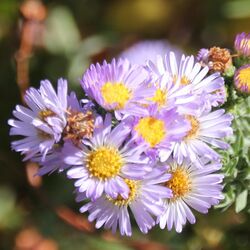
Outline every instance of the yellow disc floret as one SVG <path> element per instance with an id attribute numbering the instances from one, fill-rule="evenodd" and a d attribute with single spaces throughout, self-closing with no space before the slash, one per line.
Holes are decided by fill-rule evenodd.
<path id="1" fill-rule="evenodd" d="M 135 129 L 140 136 L 148 143 L 149 143 L 151 147 L 154 147 L 163 140 L 166 134 L 165 125 L 163 120 L 157 119 L 153 117 L 143 117 L 145 118 L 141 118 L 138 123 L 135 127 Z"/>
<path id="2" fill-rule="evenodd" d="M 166 102 L 166 91 L 159 89 L 157 89 L 154 96 L 151 98 L 148 99 L 154 102 L 159 106 L 157 107 L 162 107 Z"/>
<path id="3" fill-rule="evenodd" d="M 166 182 L 166 186 L 171 189 L 173 193 L 173 197 L 172 199 L 183 197 L 190 191 L 190 180 L 188 174 L 185 170 L 180 167 L 179 166 L 176 170 L 172 171 L 171 172 L 172 176 L 170 180 Z"/>
<path id="4" fill-rule="evenodd" d="M 187 118 L 191 125 L 191 129 L 190 129 L 185 137 L 187 139 L 191 139 L 196 137 L 199 130 L 200 124 L 199 126 L 199 122 L 195 117 L 191 116 L 187 116 L 186 118 Z"/>
<path id="5" fill-rule="evenodd" d="M 241 44 L 240 42 L 241 47 L 244 47 L 242 48 L 246 47 L 250 48 L 250 39 L 242 39 Z"/>
<path id="6" fill-rule="evenodd" d="M 98 178 L 99 179 L 106 179 L 111 178 L 117 175 L 118 175 L 123 164 L 122 158 L 118 151 L 114 148 L 106 147 L 103 146 L 93 151 L 88 155 L 86 165 L 91 175 Z"/>
<path id="7" fill-rule="evenodd" d="M 104 100 L 106 104 L 116 104 L 116 105 L 114 109 L 118 110 L 123 108 L 131 97 L 131 91 L 122 83 L 116 83 L 106 82 L 101 88 L 101 93 Z"/>
<path id="8" fill-rule="evenodd" d="M 181 85 L 186 85 L 190 83 L 190 80 L 186 77 L 188 76 L 182 76 L 180 81 Z"/>
<path id="9" fill-rule="evenodd" d="M 184 75 L 180 78 L 176 75 L 173 75 L 173 82 L 174 84 L 178 83 L 182 85 L 185 85 L 190 84 L 191 81 L 190 81 L 188 77 Z"/>
<path id="10" fill-rule="evenodd" d="M 250 90 L 250 66 L 245 68 L 239 69 L 238 74 L 236 78 L 237 82 L 237 88 L 242 89 L 242 87 L 248 89 L 249 92 Z"/>
<path id="11" fill-rule="evenodd" d="M 138 193 L 138 183 L 140 182 L 136 181 L 127 179 L 124 179 L 124 180 L 127 185 L 129 189 L 129 194 L 127 199 L 125 199 L 120 195 L 118 195 L 116 199 L 114 199 L 108 196 L 106 196 L 108 200 L 112 202 L 114 205 L 118 206 L 122 206 L 127 205 L 135 199 Z"/>
<path id="12" fill-rule="evenodd" d="M 47 123 L 46 118 L 53 116 L 55 116 L 55 114 L 52 110 L 48 109 L 45 109 L 41 110 L 38 114 L 38 118 L 44 122 Z M 42 140 L 48 140 L 52 139 L 52 135 L 47 133 L 42 130 L 38 128 L 37 129 L 37 136 Z"/>
<path id="13" fill-rule="evenodd" d="M 43 121 L 45 122 L 45 119 L 48 117 L 55 116 L 55 114 L 52 110 L 48 109 L 45 109 L 41 110 L 38 114 L 38 118 L 39 118 Z"/>

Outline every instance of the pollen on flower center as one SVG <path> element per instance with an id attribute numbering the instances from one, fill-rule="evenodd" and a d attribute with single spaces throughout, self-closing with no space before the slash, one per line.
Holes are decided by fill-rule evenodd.
<path id="1" fill-rule="evenodd" d="M 170 180 L 166 182 L 166 186 L 171 189 L 173 193 L 173 198 L 171 199 L 174 199 L 182 197 L 190 191 L 190 180 L 187 172 L 180 167 L 175 170 L 171 172 L 172 176 Z"/>
<path id="2" fill-rule="evenodd" d="M 180 81 L 181 85 L 186 85 L 190 83 L 190 81 L 186 76 L 182 76 Z"/>
<path id="3" fill-rule="evenodd" d="M 140 136 L 148 143 L 149 143 L 152 148 L 162 141 L 166 134 L 165 125 L 163 121 L 155 118 L 153 117 L 143 117 L 145 118 L 141 118 L 138 123 L 135 127 L 135 129 Z"/>
<path id="4" fill-rule="evenodd" d="M 102 86 L 101 91 L 102 96 L 106 104 L 116 104 L 116 105 L 114 109 L 119 109 L 117 110 L 124 108 L 124 107 L 129 99 L 131 98 L 131 91 L 122 83 L 115 83 L 107 82 Z"/>
<path id="5" fill-rule="evenodd" d="M 242 39 L 242 40 L 240 44 L 240 45 L 244 47 L 245 46 L 250 47 L 250 39 Z"/>
<path id="6" fill-rule="evenodd" d="M 52 110 L 48 109 L 44 109 L 42 110 L 38 113 L 38 117 L 43 121 L 47 121 L 45 119 L 48 117 L 56 115 L 55 114 Z"/>
<path id="7" fill-rule="evenodd" d="M 180 78 L 180 81 L 178 81 L 178 76 L 177 75 L 173 75 L 173 83 L 176 84 L 177 82 L 181 84 L 182 85 L 186 85 L 190 83 L 190 81 L 186 75 L 185 77 L 185 75 Z"/>
<path id="8" fill-rule="evenodd" d="M 237 77 L 239 87 L 243 86 L 247 86 L 249 90 L 250 88 L 250 67 L 246 67 L 248 68 L 244 68 L 240 69 Z"/>
<path id="9" fill-rule="evenodd" d="M 119 172 L 123 164 L 122 158 L 118 151 L 116 149 L 108 147 L 101 147 L 93 151 L 88 155 L 87 159 L 87 163 L 86 165 L 91 175 L 92 175 L 100 179 L 104 179 L 111 178 L 117 175 Z"/>
<path id="10" fill-rule="evenodd" d="M 185 137 L 186 139 L 190 139 L 196 137 L 197 134 L 199 129 L 199 122 L 195 117 L 191 116 L 187 116 L 186 118 L 187 118 L 191 125 L 191 129 L 190 129 Z"/>
<path id="11" fill-rule="evenodd" d="M 127 179 L 124 179 L 124 180 L 127 185 L 129 189 L 129 195 L 127 199 L 125 199 L 120 195 L 118 195 L 116 199 L 114 199 L 108 196 L 106 196 L 108 200 L 112 202 L 114 205 L 118 206 L 122 206 L 127 205 L 135 199 L 138 193 L 138 181 L 131 180 Z"/>
<path id="12" fill-rule="evenodd" d="M 148 99 L 158 104 L 159 107 L 163 106 L 166 102 L 166 91 L 160 90 L 162 89 L 157 89 L 154 96 L 151 98 Z"/>

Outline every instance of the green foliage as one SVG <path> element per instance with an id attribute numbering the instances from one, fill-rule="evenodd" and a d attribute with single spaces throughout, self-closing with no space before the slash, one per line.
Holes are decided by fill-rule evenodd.
<path id="1" fill-rule="evenodd" d="M 229 112 L 234 116 L 234 118 L 232 126 L 234 131 L 234 135 L 228 140 L 231 145 L 229 150 L 220 152 L 223 156 L 223 168 L 222 170 L 225 175 L 224 183 L 225 183 L 224 191 L 225 197 L 224 201 L 220 203 L 217 207 L 225 210 L 235 203 L 235 211 L 238 213 L 244 209 L 249 210 L 249 202 L 248 202 L 250 186 L 250 140 L 249 136 L 250 132 L 250 97 L 246 98 L 238 97 L 235 92 L 234 95 L 231 95 L 231 106 L 227 107 Z"/>

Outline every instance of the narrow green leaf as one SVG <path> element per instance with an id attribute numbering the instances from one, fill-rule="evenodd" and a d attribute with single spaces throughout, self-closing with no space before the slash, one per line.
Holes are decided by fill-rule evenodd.
<path id="1" fill-rule="evenodd" d="M 236 198 L 236 202 L 235 211 L 238 213 L 244 209 L 246 207 L 247 203 L 247 199 L 248 191 L 246 190 L 242 191 Z"/>

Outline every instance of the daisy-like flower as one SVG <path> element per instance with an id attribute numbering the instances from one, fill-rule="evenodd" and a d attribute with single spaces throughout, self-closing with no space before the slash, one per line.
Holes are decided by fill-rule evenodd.
<path id="1" fill-rule="evenodd" d="M 59 164 L 60 149 L 63 143 L 63 140 L 69 140 L 76 144 L 78 144 L 81 139 L 91 137 L 93 132 L 94 115 L 90 108 L 85 107 L 81 107 L 73 91 L 68 97 L 68 88 L 67 81 L 59 78 L 56 92 L 51 84 L 48 80 L 42 81 L 39 89 L 30 88 L 25 95 L 25 101 L 28 107 L 17 105 L 13 113 L 17 119 L 11 119 L 7 122 L 13 127 L 10 130 L 10 135 L 21 136 L 25 137 L 12 143 L 12 147 L 15 151 L 20 152 L 25 155 L 24 161 L 25 160 L 31 159 L 39 163 L 43 166 L 38 174 L 42 175 L 56 170 L 63 169 L 65 164 Z M 46 158 L 48 154 L 48 160 Z"/>
<path id="2" fill-rule="evenodd" d="M 16 105 L 16 110 L 13 111 L 13 115 L 18 119 L 10 119 L 8 122 L 11 127 L 10 135 L 23 136 L 25 138 L 12 142 L 12 148 L 16 151 L 26 155 L 25 156 L 24 160 L 30 159 L 38 153 L 42 155 L 42 160 L 44 160 L 47 153 L 52 149 L 54 145 L 60 141 L 63 130 L 67 123 L 65 115 L 65 112 L 67 108 L 67 80 L 59 79 L 58 81 L 57 94 L 48 80 L 41 81 L 41 85 L 39 90 L 31 88 L 26 92 L 25 99 L 28 108 L 20 105 Z"/>
<path id="3" fill-rule="evenodd" d="M 90 67 L 85 73 L 81 81 L 81 84 L 86 94 L 95 101 L 102 107 L 106 110 L 110 111 L 114 111 L 116 118 L 119 120 L 123 118 L 124 114 L 129 114 L 129 115 L 138 113 L 138 103 L 144 103 L 146 99 L 152 92 L 152 87 L 149 87 L 145 75 L 145 71 L 143 74 L 143 67 L 137 66 L 132 66 L 128 60 L 118 59 L 117 62 L 114 58 L 111 63 L 104 62 L 102 65 L 96 63 L 96 66 L 92 65 Z"/>
<path id="4" fill-rule="evenodd" d="M 222 185 L 223 175 L 215 172 L 221 168 L 221 164 L 217 163 L 206 163 L 204 169 L 197 169 L 190 161 L 185 161 L 180 165 L 171 159 L 168 162 L 170 167 L 168 171 L 173 176 L 164 185 L 172 190 L 173 194 L 173 197 L 165 200 L 165 210 L 163 214 L 159 216 L 158 221 L 161 229 L 167 227 L 168 231 L 174 227 L 177 232 L 181 232 L 183 227 L 188 220 L 191 224 L 195 224 L 195 218 L 190 208 L 190 207 L 201 213 L 207 213 L 209 208 L 214 205 L 217 205 L 222 198 L 223 200 L 222 190 L 223 186 Z"/>
<path id="5" fill-rule="evenodd" d="M 81 207 L 80 212 L 85 213 L 83 212 L 89 211 L 89 216 L 88 218 L 91 222 L 96 220 L 96 228 L 101 228 L 103 225 L 105 229 L 111 229 L 114 234 L 119 227 L 121 235 L 132 236 L 132 231 L 130 217 L 128 210 L 130 209 L 141 232 L 146 233 L 156 224 L 155 221 L 156 217 L 164 212 L 164 208 L 162 199 L 172 197 L 172 193 L 170 189 L 159 185 L 169 180 L 171 176 L 170 174 L 155 168 L 154 170 L 146 176 L 144 180 L 139 181 L 124 179 L 129 188 L 129 194 L 127 198 L 119 196 L 115 199 L 107 195 L 102 196 L 94 202 L 90 202 Z M 77 202 L 85 200 L 86 196 L 82 193 L 78 192 L 77 197 Z"/>
<path id="6" fill-rule="evenodd" d="M 236 34 L 238 35 L 236 36 L 234 45 L 236 50 L 240 55 L 247 56 L 247 57 L 250 56 L 250 33 L 248 33 L 248 34 L 244 32 L 240 34 Z"/>
<path id="7" fill-rule="evenodd" d="M 167 74 L 164 74 L 154 81 L 151 83 L 155 86 L 155 90 L 152 93 L 151 97 L 147 99 L 152 103 L 157 105 L 159 110 L 163 109 L 166 110 L 170 110 L 174 108 L 177 108 L 177 112 L 181 114 L 192 114 L 196 113 L 197 110 L 201 104 L 201 99 L 199 96 L 188 93 L 188 91 L 185 87 L 179 86 L 175 84 L 174 83 Z"/>
<path id="8" fill-rule="evenodd" d="M 237 90 L 243 93 L 250 94 L 250 63 L 239 68 L 235 73 L 234 80 L 234 84 Z"/>
<path id="9" fill-rule="evenodd" d="M 221 88 L 224 84 L 224 79 L 220 75 L 220 73 L 216 72 L 208 76 L 209 67 L 202 67 L 200 63 L 196 62 L 193 56 L 187 57 L 183 55 L 180 61 L 177 61 L 175 54 L 171 52 L 164 57 L 158 56 L 157 60 L 155 64 L 149 61 L 147 67 L 150 74 L 153 79 L 157 80 L 159 76 L 165 74 L 169 75 L 171 81 L 178 86 L 186 86 L 185 90 L 187 94 L 192 94 L 201 96 L 205 93 L 210 95 L 204 100 L 207 100 L 207 107 L 211 106 L 210 97 L 213 93 Z"/>
<path id="10" fill-rule="evenodd" d="M 223 149 L 227 149 L 229 145 L 225 142 L 220 139 L 232 135 L 233 132 L 230 126 L 233 118 L 231 114 L 225 114 L 224 109 L 220 109 L 209 113 L 205 111 L 201 112 L 195 116 L 186 116 L 186 119 L 191 123 L 191 128 L 185 137 L 179 142 L 175 143 L 173 151 L 173 156 L 178 164 L 182 164 L 184 158 L 188 158 L 195 163 L 197 167 L 202 168 L 203 166 L 200 160 L 201 156 L 207 158 L 211 160 L 218 161 L 220 160 L 220 155 L 212 149 L 209 145 L 219 148 Z"/>
<path id="11" fill-rule="evenodd" d="M 119 194 L 124 198 L 128 198 L 129 189 L 123 178 L 136 179 L 142 179 L 145 173 L 151 169 L 148 165 L 148 160 L 143 153 L 145 148 L 143 145 L 137 146 L 130 141 L 126 142 L 130 133 L 130 128 L 124 123 L 119 123 L 116 127 L 111 130 L 112 122 L 110 114 L 107 114 L 104 121 L 101 117 L 97 117 L 94 129 L 93 137 L 88 140 L 84 140 L 82 145 L 76 147 L 70 143 L 65 143 L 63 151 L 64 162 L 73 167 L 66 173 L 69 178 L 77 179 L 74 186 L 78 187 L 80 192 L 86 192 L 86 197 L 94 200 L 100 197 L 104 192 L 112 198 L 116 198 Z"/>
<path id="12" fill-rule="evenodd" d="M 163 56 L 169 52 L 170 51 L 174 51 L 177 56 L 181 56 L 181 51 L 178 49 L 174 47 L 166 41 L 162 40 L 143 40 L 145 41 L 140 41 L 136 43 L 121 53 L 119 57 L 128 59 L 132 64 L 143 65 L 145 65 L 147 60 L 150 60 L 154 62 L 156 61 L 157 54 Z"/>
<path id="13" fill-rule="evenodd" d="M 138 144 L 142 143 L 146 143 L 147 147 L 146 153 L 154 159 L 160 157 L 160 161 L 166 161 L 172 151 L 173 147 L 173 143 L 181 140 L 185 136 L 187 132 L 190 128 L 189 123 L 181 116 L 177 113 L 175 109 L 169 110 L 165 110 L 163 109 L 159 111 L 157 105 L 151 105 L 145 109 L 145 113 L 141 114 L 141 117 L 136 117 L 130 121 L 132 125 L 133 129 L 133 137 L 137 142 Z"/>

